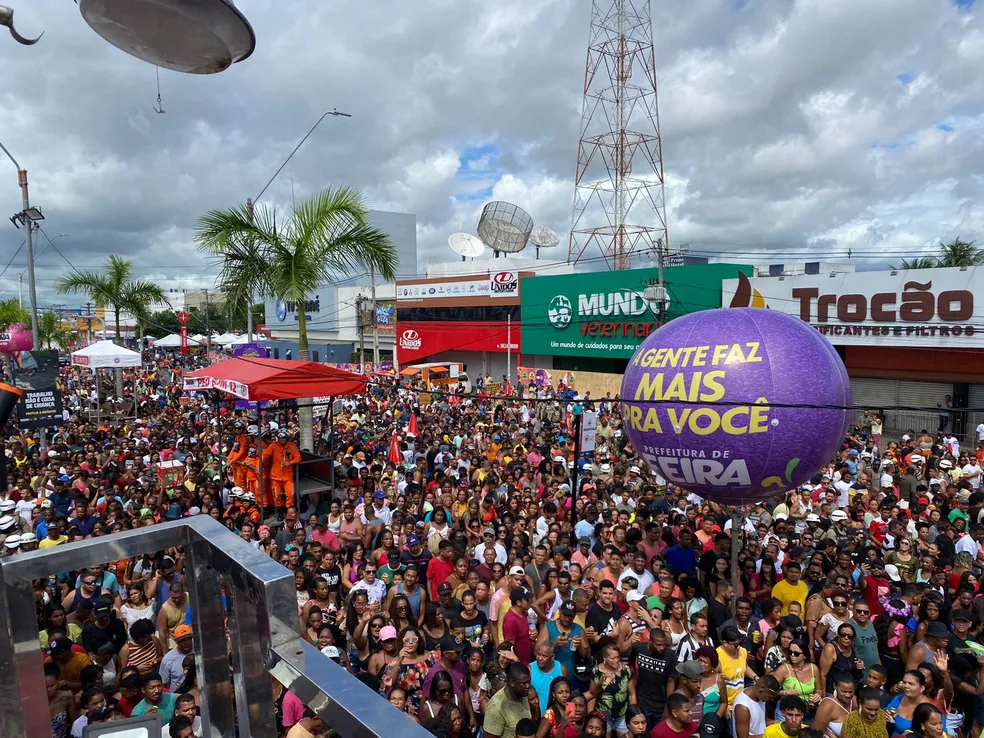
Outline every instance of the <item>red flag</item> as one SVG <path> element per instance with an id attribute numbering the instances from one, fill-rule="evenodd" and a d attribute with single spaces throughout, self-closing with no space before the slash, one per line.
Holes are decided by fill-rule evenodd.
<path id="1" fill-rule="evenodd" d="M 407 434 L 412 434 L 415 438 L 418 434 L 418 428 L 416 415 L 412 411 L 409 423 L 408 421 Z"/>
<path id="2" fill-rule="evenodd" d="M 404 461 L 399 446 L 396 433 L 394 431 L 388 453 L 388 461 L 392 462 L 393 464 L 398 465 Z"/>

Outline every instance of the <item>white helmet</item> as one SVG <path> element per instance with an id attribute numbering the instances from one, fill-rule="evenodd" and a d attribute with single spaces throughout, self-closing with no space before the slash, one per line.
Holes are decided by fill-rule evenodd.
<path id="1" fill-rule="evenodd" d="M 239 497 L 243 495 L 244 491 L 240 486 L 234 486 L 230 492 L 230 497 Z"/>
<path id="2" fill-rule="evenodd" d="M 250 501 L 255 501 L 255 495 L 251 492 L 247 492 L 241 496 L 243 497 L 243 498 Z"/>
<path id="3" fill-rule="evenodd" d="M 259 427 L 256 425 L 250 425 L 247 429 L 247 433 L 254 436 L 259 434 Z"/>

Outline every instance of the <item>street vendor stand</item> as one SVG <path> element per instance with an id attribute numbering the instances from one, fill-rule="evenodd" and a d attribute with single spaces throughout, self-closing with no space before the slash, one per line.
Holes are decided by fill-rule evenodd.
<path id="1" fill-rule="evenodd" d="M 142 366 L 142 358 L 140 353 L 120 346 L 109 340 L 102 340 L 93 343 L 71 354 L 71 365 L 81 367 L 88 368 L 93 370 L 97 392 L 96 414 L 97 424 L 100 420 L 99 399 L 99 369 L 121 370 L 125 368 L 138 368 Z M 134 397 L 134 410 L 136 410 L 136 397 Z M 121 388 L 123 381 L 118 379 Z"/>

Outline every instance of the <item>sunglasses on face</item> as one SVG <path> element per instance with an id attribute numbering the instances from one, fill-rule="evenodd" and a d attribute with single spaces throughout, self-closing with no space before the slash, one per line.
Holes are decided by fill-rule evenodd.
<path id="1" fill-rule="evenodd" d="M 855 640 L 856 636 L 854 633 L 850 633 L 844 632 L 846 633 L 840 633 L 839 636 L 841 638 L 846 638 L 850 640 Z"/>
<path id="2" fill-rule="evenodd" d="M 842 600 L 838 600 L 833 602 L 834 607 L 842 607 L 848 605 L 847 601 Z"/>

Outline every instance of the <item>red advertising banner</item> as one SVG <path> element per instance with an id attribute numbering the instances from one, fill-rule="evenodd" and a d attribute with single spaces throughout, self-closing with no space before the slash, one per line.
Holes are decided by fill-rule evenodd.
<path id="1" fill-rule="evenodd" d="M 399 321 L 397 325 L 396 335 L 397 355 L 401 365 L 413 363 L 433 355 L 449 351 L 465 351 L 507 353 L 511 344 L 511 350 L 518 358 L 520 342 L 520 325 L 518 321 L 513 323 L 510 329 L 506 322 L 415 322 Z"/>
<path id="2" fill-rule="evenodd" d="M 181 342 L 180 347 L 180 351 L 182 355 L 188 355 L 187 327 L 182 324 L 180 328 L 180 336 Z"/>

